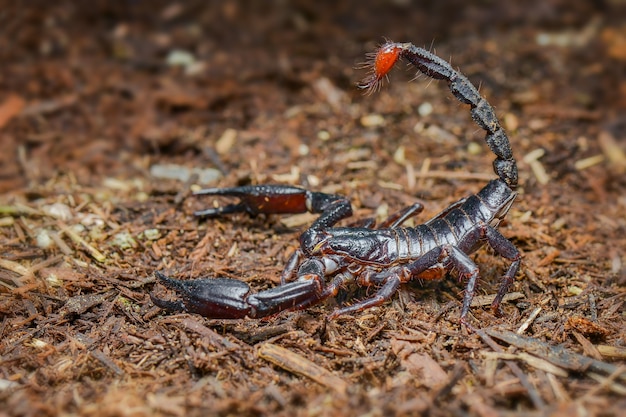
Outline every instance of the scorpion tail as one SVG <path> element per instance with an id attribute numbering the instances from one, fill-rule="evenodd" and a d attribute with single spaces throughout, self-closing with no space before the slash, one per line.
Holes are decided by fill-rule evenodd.
<path id="1" fill-rule="evenodd" d="M 508 137 L 500 125 L 493 108 L 480 94 L 475 86 L 462 74 L 453 69 L 451 65 L 446 61 L 426 50 L 415 46 L 411 43 L 399 43 L 387 41 L 372 56 L 367 66 L 372 70 L 360 84 L 359 88 L 365 89 L 370 92 L 378 89 L 390 70 L 400 58 L 404 58 L 421 72 L 430 78 L 446 80 L 453 95 L 461 102 L 471 106 L 471 115 L 474 122 L 486 132 L 485 141 L 496 156 L 493 166 L 495 173 L 514 191 L 518 186 L 518 173 L 516 161 L 513 157 Z"/>

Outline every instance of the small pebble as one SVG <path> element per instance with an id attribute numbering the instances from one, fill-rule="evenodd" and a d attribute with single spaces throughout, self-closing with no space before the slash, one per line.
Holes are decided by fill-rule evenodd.
<path id="1" fill-rule="evenodd" d="M 113 237 L 110 243 L 113 247 L 114 246 L 118 247 L 123 250 L 137 247 L 137 243 L 129 232 L 122 232 L 113 236 Z"/>
<path id="2" fill-rule="evenodd" d="M 446 143 L 455 144 L 459 142 L 458 138 L 452 133 L 440 127 L 435 125 L 431 125 L 426 127 L 423 123 L 419 122 L 414 126 L 414 131 L 417 133 L 422 133 L 428 137 L 440 143 Z"/>
<path id="3" fill-rule="evenodd" d="M 54 243 L 47 230 L 45 229 L 40 229 L 36 236 L 36 243 L 39 248 L 44 249 L 48 249 L 52 247 Z"/>
<path id="4" fill-rule="evenodd" d="M 125 181 L 114 178 L 112 178 L 108 177 L 103 180 L 103 186 L 110 189 L 122 191 L 128 191 L 132 189 L 133 188 L 133 184 L 129 181 Z M 105 198 L 107 197 L 102 197 Z"/>
<path id="5" fill-rule="evenodd" d="M 150 173 L 154 178 L 176 180 L 183 182 L 187 182 L 192 174 L 198 174 L 198 182 L 202 184 L 209 184 L 218 180 L 222 176 L 219 170 L 211 168 L 201 169 L 195 168 L 191 169 L 181 165 L 171 164 L 155 164 L 150 167 Z"/>
<path id="6" fill-rule="evenodd" d="M 217 141 L 215 147 L 216 152 L 220 155 L 224 155 L 235 145 L 238 133 L 236 129 L 229 128 L 225 130 Z"/>
<path id="7" fill-rule="evenodd" d="M 61 203 L 53 203 L 55 204 L 43 206 L 42 210 L 48 215 L 60 220 L 65 221 L 70 221 L 73 217 L 70 207 L 65 204 Z"/>
<path id="8" fill-rule="evenodd" d="M 0 218 L 0 227 L 4 227 L 11 226 L 15 223 L 15 221 L 13 217 L 7 216 L 8 217 L 4 217 Z"/>
<path id="9" fill-rule="evenodd" d="M 433 107 L 431 103 L 429 102 L 425 102 L 418 106 L 418 114 L 423 117 L 430 115 L 433 111 Z"/>
<path id="10" fill-rule="evenodd" d="M 383 116 L 379 114 L 369 114 L 369 115 L 362 116 L 360 120 L 361 124 L 365 127 L 373 127 L 384 126 L 385 124 L 385 120 Z"/>
<path id="11" fill-rule="evenodd" d="M 298 154 L 301 156 L 305 156 L 309 154 L 309 147 L 305 144 L 300 144 L 298 148 Z"/>
<path id="12" fill-rule="evenodd" d="M 70 226 L 71 231 L 78 235 L 79 235 L 86 231 L 86 229 L 84 225 L 80 224 L 74 224 Z"/>
<path id="13" fill-rule="evenodd" d="M 403 146 L 399 146 L 394 153 L 393 158 L 396 163 L 400 165 L 405 165 L 406 163 L 406 156 L 405 147 Z"/>
<path id="14" fill-rule="evenodd" d="M 87 213 L 89 214 L 79 215 L 81 218 L 80 223 L 85 226 L 88 227 L 94 227 L 99 228 L 104 227 L 105 223 L 105 221 L 98 215 L 91 213 Z"/>
<path id="15" fill-rule="evenodd" d="M 176 66 L 187 67 L 193 65 L 196 61 L 196 60 L 193 54 L 187 51 L 183 50 L 172 50 L 168 55 L 166 59 L 167 65 L 172 67 Z"/>
<path id="16" fill-rule="evenodd" d="M 470 142 L 467 147 L 468 153 L 471 155 L 478 155 L 482 153 L 482 146 L 475 142 Z"/>
<path id="17" fill-rule="evenodd" d="M 143 233 L 143 237 L 144 235 L 145 239 L 151 241 L 158 240 L 161 236 L 159 229 L 151 228 L 153 229 L 146 229 Z"/>
<path id="18" fill-rule="evenodd" d="M 318 131 L 317 138 L 322 141 L 326 141 L 330 139 L 330 135 L 328 131 L 324 130 Z"/>
<path id="19" fill-rule="evenodd" d="M 517 130 L 519 126 L 519 122 L 518 117 L 511 113 L 506 113 L 504 116 L 504 123 L 506 130 L 512 132 Z"/>

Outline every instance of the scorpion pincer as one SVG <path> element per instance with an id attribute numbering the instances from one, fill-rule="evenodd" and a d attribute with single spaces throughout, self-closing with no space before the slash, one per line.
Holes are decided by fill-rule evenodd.
<path id="1" fill-rule="evenodd" d="M 498 178 L 491 181 L 478 192 L 453 204 L 425 223 L 412 227 L 400 227 L 406 219 L 422 211 L 423 206 L 417 203 L 395 214 L 377 226 L 371 223 L 356 227 L 335 227 L 339 221 L 352 215 L 351 202 L 344 196 L 309 191 L 298 187 L 282 185 L 256 185 L 227 188 L 212 188 L 199 191 L 198 195 L 226 196 L 240 198 L 238 203 L 196 212 L 196 216 L 211 217 L 238 212 L 274 214 L 311 212 L 321 214 L 300 237 L 300 246 L 290 258 L 281 276 L 281 285 L 253 294 L 248 284 L 234 279 L 221 278 L 188 280 L 172 279 L 156 271 L 158 281 L 180 294 L 178 301 L 167 301 L 151 295 L 153 302 L 159 307 L 169 311 L 197 313 L 210 318 L 262 318 L 286 310 L 304 309 L 336 295 L 341 287 L 349 283 L 377 287 L 377 292 L 371 297 L 337 309 L 328 316 L 332 319 L 344 314 L 356 312 L 381 304 L 395 293 L 401 284 L 416 279 L 424 280 L 441 279 L 447 272 L 457 271 L 459 278 L 467 282 L 461 307 L 460 322 L 469 327 L 467 319 L 480 271 L 469 255 L 486 243 L 498 254 L 511 262 L 504 275 L 491 306 L 495 315 L 501 315 L 501 302 L 508 291 L 520 266 L 521 256 L 517 248 L 496 229 L 508 212 L 517 194 L 518 172 L 507 135 L 499 123 L 492 107 L 465 76 L 453 69 L 449 63 L 428 51 L 408 43 L 398 43 L 387 41 L 370 57 L 371 72 L 359 86 L 370 91 L 378 89 L 389 71 L 399 59 L 404 59 L 428 77 L 445 80 L 455 98 L 471 107 L 471 116 L 475 123 L 486 132 L 485 141 L 496 157 L 492 165 Z"/>

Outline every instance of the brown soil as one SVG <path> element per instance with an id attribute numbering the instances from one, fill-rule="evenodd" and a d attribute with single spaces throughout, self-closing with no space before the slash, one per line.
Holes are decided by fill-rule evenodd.
<path id="1" fill-rule="evenodd" d="M 521 2 L 405 1 L 353 1 L 203 2 L 104 1 L 92 2 L 7 2 L 0 10 L 0 303 L 0 416 L 85 415 L 112 416 L 169 415 L 432 415 L 617 415 L 626 409 L 626 34 L 624 1 L 571 2 L 563 0 Z M 487 305 L 507 262 L 485 249 L 473 256 L 481 269 L 478 305 L 472 307 L 470 322 L 480 330 L 471 334 L 457 324 L 464 284 L 452 277 L 439 282 L 407 285 L 385 305 L 326 323 L 324 317 L 337 306 L 368 295 L 367 289 L 349 288 L 336 299 L 301 312 L 286 312 L 266 320 L 213 320 L 190 314 L 168 314 L 153 306 L 148 293 L 175 297 L 154 281 L 155 269 L 176 277 L 223 276 L 247 281 L 257 292 L 278 284 L 280 272 L 310 217 L 238 215 L 199 222 L 192 212 L 215 203 L 189 194 L 198 187 L 279 182 L 350 196 L 357 217 L 383 216 L 420 199 L 427 207 L 417 220 L 422 222 L 457 200 L 478 191 L 492 175 L 490 154 L 466 107 L 455 100 L 444 83 L 413 77 L 413 71 L 395 70 L 380 93 L 365 97 L 354 85 L 364 74 L 357 64 L 385 38 L 413 42 L 449 59 L 482 90 L 508 131 L 520 169 L 522 192 L 500 230 L 523 252 L 524 260 L 502 318 L 494 317 Z M 176 180 L 164 178 L 155 169 L 164 166 L 193 176 Z"/>

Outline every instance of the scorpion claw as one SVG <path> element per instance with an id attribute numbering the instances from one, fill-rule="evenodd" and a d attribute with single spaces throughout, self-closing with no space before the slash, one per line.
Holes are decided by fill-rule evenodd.
<path id="1" fill-rule="evenodd" d="M 194 212 L 197 217 L 210 217 L 239 212 L 246 212 L 253 216 L 260 214 L 296 214 L 309 212 L 322 214 L 314 223 L 312 227 L 317 228 L 331 227 L 340 220 L 352 215 L 352 209 L 349 201 L 343 196 L 310 191 L 297 187 L 285 185 L 254 185 L 225 188 L 210 188 L 198 191 L 193 195 L 212 195 L 240 198 L 240 203 Z"/>
<path id="2" fill-rule="evenodd" d="M 157 271 L 155 274 L 162 284 L 175 291 L 182 297 L 182 301 L 166 301 L 151 295 L 153 302 L 158 306 L 170 311 L 195 313 L 212 318 L 243 318 L 250 312 L 251 306 L 247 303 L 246 298 L 251 288 L 245 283 L 237 280 L 224 278 L 189 280 L 185 281 L 170 278 Z"/>
<path id="3" fill-rule="evenodd" d="M 196 211 L 194 212 L 194 216 L 199 217 L 206 217 L 204 218 L 216 217 L 224 214 L 228 214 L 247 211 L 245 205 L 239 204 L 232 204 L 222 207 L 216 208 L 212 208 Z"/>
<path id="4" fill-rule="evenodd" d="M 265 214 L 292 213 L 290 214 L 306 212 L 307 208 L 308 191 L 297 187 L 282 185 L 250 185 L 246 186 L 223 188 L 210 188 L 201 190 L 194 193 L 194 195 L 210 195 L 217 196 L 236 197 L 240 199 L 240 203 L 195 212 L 195 216 L 208 217 L 239 212 L 246 212 L 252 215 Z"/>
<path id="5" fill-rule="evenodd" d="M 149 293 L 152 302 L 158 307 L 169 312 L 186 312 L 185 304 L 181 301 L 168 301 L 160 298 L 151 293 Z"/>
<path id="6" fill-rule="evenodd" d="M 196 313 L 209 318 L 220 319 L 237 319 L 246 317 L 259 318 L 273 315 L 285 310 L 300 309 L 316 304 L 324 300 L 328 295 L 323 292 L 320 281 L 316 279 L 301 279 L 251 295 L 249 285 L 236 279 L 222 278 L 186 280 L 173 279 L 156 271 L 155 274 L 162 284 L 173 290 L 182 298 L 178 301 L 167 301 L 150 294 L 153 303 L 163 309 L 173 312 L 181 312 Z"/>

